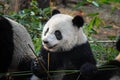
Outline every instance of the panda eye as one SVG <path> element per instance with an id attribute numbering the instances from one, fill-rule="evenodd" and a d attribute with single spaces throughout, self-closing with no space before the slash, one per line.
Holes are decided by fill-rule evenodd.
<path id="1" fill-rule="evenodd" d="M 49 30 L 49 29 L 48 27 L 44 34 L 44 37 L 46 35 Z"/>
<path id="2" fill-rule="evenodd" d="M 54 34 L 55 34 L 56 38 L 59 40 L 63 39 L 62 38 L 61 32 L 58 30 L 56 30 Z"/>

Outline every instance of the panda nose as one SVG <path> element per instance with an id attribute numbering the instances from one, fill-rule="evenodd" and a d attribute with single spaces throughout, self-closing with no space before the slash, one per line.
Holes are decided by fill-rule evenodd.
<path id="1" fill-rule="evenodd" d="M 43 40 L 44 43 L 47 44 L 50 42 Z"/>

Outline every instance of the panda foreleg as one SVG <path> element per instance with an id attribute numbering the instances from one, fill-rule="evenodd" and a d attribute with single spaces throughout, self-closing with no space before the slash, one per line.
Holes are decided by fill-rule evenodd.
<path id="1" fill-rule="evenodd" d="M 47 65 L 45 65 L 45 64 L 41 58 L 41 57 L 38 58 L 33 60 L 31 65 L 31 69 L 32 71 L 37 77 L 42 78 L 47 78 L 47 70 L 46 69 Z"/>
<path id="2" fill-rule="evenodd" d="M 80 75 L 85 78 L 91 78 L 98 70 L 96 66 L 96 65 L 90 63 L 86 63 L 82 65 L 80 69 Z"/>

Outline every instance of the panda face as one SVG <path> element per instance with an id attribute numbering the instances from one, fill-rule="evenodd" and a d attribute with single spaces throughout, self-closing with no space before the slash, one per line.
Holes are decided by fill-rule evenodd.
<path id="1" fill-rule="evenodd" d="M 68 15 L 62 14 L 58 14 L 54 15 L 45 25 L 42 33 L 42 41 L 43 47 L 49 51 L 55 52 L 58 51 L 66 51 L 72 49 L 75 45 L 85 43 L 86 41 L 86 37 L 82 31 L 82 29 L 74 26 L 72 21 L 73 19 L 74 18 Z"/>

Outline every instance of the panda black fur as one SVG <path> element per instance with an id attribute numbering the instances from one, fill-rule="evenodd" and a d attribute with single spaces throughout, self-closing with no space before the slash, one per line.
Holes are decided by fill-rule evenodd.
<path id="1" fill-rule="evenodd" d="M 82 70 L 83 72 L 85 71 L 81 69 L 83 68 L 84 69 L 88 72 L 96 65 L 96 61 L 95 60 L 89 44 L 87 38 L 82 29 L 84 22 L 83 18 L 80 16 L 75 16 L 74 18 L 71 16 L 64 14 L 59 14 L 61 13 L 57 10 L 54 10 L 52 14 L 53 15 L 45 25 L 42 34 L 42 46 L 39 57 L 39 60 L 34 60 L 32 66 L 32 70 L 35 75 L 40 78 L 42 78 L 46 80 L 47 76 L 47 74 L 43 67 L 38 63 L 42 63 L 47 70 L 48 62 L 48 54 L 50 54 L 49 70 L 51 71 L 62 70 Z M 64 72 L 60 72 L 62 73 L 53 73 L 49 75 L 53 76 L 49 79 L 54 80 L 76 80 L 78 77 L 80 73 L 68 74 Z M 38 80 L 36 79 L 32 78 L 34 79 L 32 80 Z M 83 76 L 81 79 L 78 80 L 82 80 Z"/>
<path id="2" fill-rule="evenodd" d="M 25 28 L 20 24 L 6 17 L 0 16 L 0 73 L 12 72 L 19 71 L 25 71 L 30 70 L 31 61 L 35 58 L 35 56 L 32 51 L 28 45 L 29 44 L 34 50 L 34 46 L 33 44 L 30 36 Z M 1 80 L 5 80 L 1 78 L 0 78 Z M 13 80 L 17 80 L 19 79 L 15 79 Z"/>
<path id="3" fill-rule="evenodd" d="M 91 75 L 85 75 L 83 76 L 87 78 L 82 80 L 120 80 L 120 53 L 115 59 L 115 60 L 110 61 L 103 65 L 99 67 L 97 71 L 95 71 L 95 73 Z M 116 44 L 116 46 L 119 52 L 120 50 L 120 39 L 119 39 Z"/>

